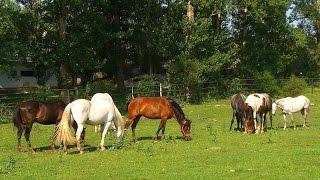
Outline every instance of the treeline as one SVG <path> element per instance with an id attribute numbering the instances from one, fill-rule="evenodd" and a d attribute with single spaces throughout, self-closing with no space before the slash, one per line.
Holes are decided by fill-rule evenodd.
<path id="1" fill-rule="evenodd" d="M 40 85 L 44 84 L 51 74 L 56 74 L 61 88 L 75 87 L 77 77 L 82 78 L 82 84 L 92 81 L 93 73 L 98 72 L 106 73 L 109 78 L 113 78 L 118 88 L 123 89 L 125 80 L 140 74 L 167 74 L 168 82 L 181 84 L 180 88 L 186 89 L 190 94 L 210 81 L 219 84 L 237 78 L 268 79 L 286 78 L 292 75 L 308 77 L 319 77 L 320 45 L 320 0 L 268 0 L 264 1 L 252 0 L 241 1 L 229 0 L 191 0 L 187 1 L 175 0 L 142 0 L 138 1 L 130 0 L 25 0 L 0 0 L 0 64 L 2 72 L 9 74 L 17 63 L 26 64 L 34 69 Z"/>

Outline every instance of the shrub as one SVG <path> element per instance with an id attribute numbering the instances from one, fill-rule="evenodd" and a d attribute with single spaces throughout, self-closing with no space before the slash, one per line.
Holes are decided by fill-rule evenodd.
<path id="1" fill-rule="evenodd" d="M 147 75 L 144 79 L 139 81 L 135 91 L 138 95 L 139 96 L 159 96 L 158 91 L 159 93 L 159 86 L 157 81 L 155 77 L 151 75 Z"/>
<path id="2" fill-rule="evenodd" d="M 302 94 L 307 87 L 307 83 L 304 79 L 296 77 L 297 76 L 291 76 L 289 80 L 285 83 L 281 90 L 282 90 L 282 95 L 285 96 L 297 96 Z"/>
<path id="3" fill-rule="evenodd" d="M 86 84 L 85 90 L 86 98 L 90 99 L 93 95 L 93 94 L 98 93 L 109 93 L 109 94 L 115 91 L 116 90 L 115 83 L 113 81 L 107 80 L 102 80 L 100 81 L 90 82 Z"/>
<path id="4" fill-rule="evenodd" d="M 268 71 L 264 71 L 263 73 L 258 75 L 257 79 L 258 83 L 258 88 L 260 92 L 264 92 L 270 94 L 270 95 L 274 95 L 278 93 L 279 89 L 277 85 L 277 81 L 273 75 Z"/>
<path id="5" fill-rule="evenodd" d="M 230 88 L 230 92 L 231 94 L 235 94 L 241 91 L 242 90 L 241 85 L 240 79 L 239 78 L 235 78 L 231 80 Z"/>

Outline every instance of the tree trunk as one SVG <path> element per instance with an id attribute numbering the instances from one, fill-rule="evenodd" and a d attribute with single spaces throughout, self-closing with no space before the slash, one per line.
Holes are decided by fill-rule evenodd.
<path id="1" fill-rule="evenodd" d="M 187 16 L 189 21 L 193 26 L 194 22 L 194 11 L 193 0 L 189 0 L 188 5 L 187 12 Z M 186 44 L 188 44 L 191 34 L 191 29 L 189 28 L 187 29 L 186 30 L 186 36 L 185 40 Z"/>
<path id="2" fill-rule="evenodd" d="M 125 57 L 120 54 L 124 52 L 121 52 L 122 47 L 120 38 L 118 37 L 116 37 L 114 41 L 114 43 L 115 55 L 113 55 L 114 59 L 116 62 L 116 74 L 115 76 L 117 85 L 120 90 L 125 90 L 124 80 L 123 63 L 124 59 L 122 58 Z M 114 6 L 114 25 L 118 32 L 121 31 L 120 26 L 120 11 L 119 2 L 116 0 L 115 0 L 111 2 Z"/>
<path id="3" fill-rule="evenodd" d="M 247 45 L 248 37 L 248 16 L 247 18 L 248 14 L 248 7 L 246 4 L 243 10 L 243 14 L 244 18 L 243 23 L 243 42 L 242 40 L 243 49 L 245 49 Z"/>
<path id="4" fill-rule="evenodd" d="M 66 8 L 67 2 L 66 0 L 60 0 L 60 10 L 59 19 L 58 23 L 59 31 L 60 42 L 63 42 L 65 40 L 66 36 L 67 18 L 67 12 Z M 69 73 L 68 72 L 67 64 L 62 60 L 61 59 L 59 70 L 59 87 L 61 88 L 65 88 L 71 85 L 72 83 L 72 79 Z"/>

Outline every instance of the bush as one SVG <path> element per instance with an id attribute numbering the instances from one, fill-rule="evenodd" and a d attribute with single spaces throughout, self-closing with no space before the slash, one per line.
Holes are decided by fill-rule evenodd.
<path id="1" fill-rule="evenodd" d="M 90 99 L 95 93 L 109 93 L 109 94 L 116 91 L 115 83 L 113 81 L 107 80 L 102 80 L 100 81 L 90 82 L 86 84 L 85 90 L 86 98 Z"/>
<path id="2" fill-rule="evenodd" d="M 230 92 L 231 94 L 235 94 L 239 92 L 241 92 L 242 88 L 241 87 L 241 83 L 239 78 L 235 78 L 231 80 L 230 88 Z"/>
<path id="3" fill-rule="evenodd" d="M 158 91 L 159 93 L 159 85 L 155 77 L 151 75 L 147 75 L 144 79 L 139 81 L 135 91 L 135 94 L 138 94 L 138 96 L 159 96 Z"/>
<path id="4" fill-rule="evenodd" d="M 307 87 L 307 83 L 304 79 L 296 77 L 297 76 L 291 76 L 289 80 L 286 82 L 282 88 L 282 95 L 287 97 L 288 96 L 297 96 L 302 94 Z"/>
<path id="5" fill-rule="evenodd" d="M 258 83 L 258 88 L 260 92 L 269 93 L 267 94 L 273 95 L 277 94 L 279 90 L 277 85 L 277 81 L 273 75 L 268 71 L 264 71 L 263 73 L 258 75 L 257 79 Z"/>

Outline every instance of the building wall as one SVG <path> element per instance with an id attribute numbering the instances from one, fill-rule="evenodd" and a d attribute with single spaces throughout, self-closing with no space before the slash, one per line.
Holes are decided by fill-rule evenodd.
<path id="1" fill-rule="evenodd" d="M 26 67 L 19 65 L 16 66 L 16 71 L 17 77 L 13 78 L 9 77 L 8 76 L 4 74 L 0 74 L 0 88 L 11 88 L 30 87 L 36 87 L 38 86 L 36 77 L 32 76 L 21 76 L 21 71 L 30 71 L 28 72 L 32 71 Z M 46 86 L 53 87 L 57 87 L 58 85 L 58 81 L 56 76 L 54 75 L 52 75 L 46 83 Z"/>

